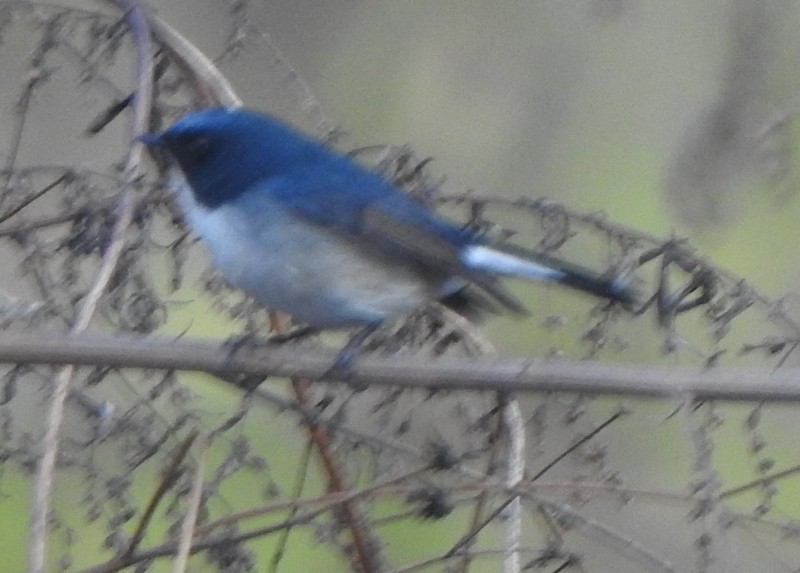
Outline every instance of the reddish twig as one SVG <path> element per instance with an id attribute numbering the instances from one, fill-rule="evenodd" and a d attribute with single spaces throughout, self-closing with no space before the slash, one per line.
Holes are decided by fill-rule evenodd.
<path id="1" fill-rule="evenodd" d="M 381 570 L 377 553 L 377 544 L 371 542 L 369 533 L 364 525 L 364 521 L 353 500 L 344 500 L 339 507 L 341 516 L 351 533 L 354 551 L 351 557 L 355 570 L 364 573 L 373 573 Z M 333 451 L 332 439 L 325 426 L 318 424 L 312 417 L 304 416 L 305 423 L 309 436 L 317 451 L 324 471 L 327 476 L 329 491 L 333 493 L 345 492 L 349 489 Z M 310 411 L 313 405 L 310 393 L 310 383 L 305 379 L 293 376 L 291 383 L 296 400 L 305 411 Z M 284 333 L 287 329 L 285 317 L 278 313 L 270 313 L 272 330 L 278 333 Z"/>

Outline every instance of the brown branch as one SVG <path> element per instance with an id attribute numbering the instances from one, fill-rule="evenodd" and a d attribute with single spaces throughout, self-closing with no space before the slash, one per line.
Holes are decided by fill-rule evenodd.
<path id="1" fill-rule="evenodd" d="M 194 527 L 191 534 L 194 539 L 188 553 L 193 554 L 219 545 L 238 543 L 280 532 L 309 523 L 315 518 L 344 503 L 358 499 L 376 497 L 382 494 L 395 496 L 400 492 L 404 493 L 410 490 L 399 487 L 398 483 L 423 473 L 427 468 L 412 471 L 363 489 L 338 492 L 309 498 L 297 499 L 274 503 L 226 516 L 215 521 Z M 104 563 L 86 568 L 79 573 L 111 573 L 141 562 L 172 555 L 177 547 L 178 540 L 173 539 L 159 545 L 132 553 L 121 554 Z M 304 514 L 294 515 L 277 524 L 218 538 L 198 540 L 198 538 L 222 526 L 240 523 L 245 520 L 289 509 L 297 509 L 314 505 L 321 505 L 315 509 L 308 509 Z"/>
<path id="2" fill-rule="evenodd" d="M 200 541 L 193 543 L 189 550 L 190 555 L 222 545 L 230 545 L 240 543 L 275 533 L 281 531 L 287 527 L 293 527 L 309 523 L 318 516 L 330 510 L 327 506 L 303 514 L 277 524 L 218 539 L 212 539 Z M 134 564 L 173 555 L 177 549 L 178 541 L 174 540 L 155 547 L 137 552 L 132 555 L 117 557 L 105 563 L 82 570 L 80 573 L 112 573 L 126 568 Z"/>
<path id="3" fill-rule="evenodd" d="M 318 504 L 325 504 L 326 509 L 348 501 L 363 499 L 374 498 L 383 494 L 394 496 L 401 494 L 406 494 L 414 490 L 416 486 L 404 488 L 399 485 L 403 482 L 418 477 L 430 468 L 426 465 L 361 489 L 329 493 L 322 495 L 304 498 L 296 497 L 285 501 L 275 502 L 255 507 L 219 518 L 196 527 L 194 531 L 195 538 L 207 535 L 218 528 L 234 524 L 240 525 L 243 521 L 262 517 L 269 514 L 289 510 L 297 510 Z M 486 487 L 498 487 L 498 484 L 490 484 Z"/>
<path id="4" fill-rule="evenodd" d="M 796 465 L 783 470 L 768 474 L 739 486 L 720 492 L 718 498 L 721 500 L 747 492 L 756 487 L 762 487 L 774 484 L 775 481 L 797 475 L 800 471 L 800 465 Z"/>
<path id="5" fill-rule="evenodd" d="M 377 573 L 380 569 L 380 557 L 377 550 L 378 544 L 373 542 L 370 533 L 364 524 L 364 520 L 354 500 L 344 500 L 339 508 L 340 512 L 339 516 L 350 532 L 354 550 L 348 556 L 356 570 L 365 573 Z M 326 426 L 317 422 L 314 417 L 304 416 L 305 425 L 311 442 L 317 451 L 323 469 L 328 479 L 329 492 L 336 493 L 348 490 L 348 485 L 334 452 L 333 442 Z M 297 402 L 304 411 L 311 411 L 313 407 L 309 381 L 301 377 L 292 377 L 291 385 Z M 288 318 L 282 313 L 271 312 L 270 317 L 271 329 L 278 334 L 286 333 L 288 326 Z"/>
<path id="6" fill-rule="evenodd" d="M 315 518 L 346 501 L 386 496 L 395 497 L 415 491 L 418 485 L 401 486 L 402 482 L 424 473 L 429 468 L 426 466 L 362 489 L 327 494 L 319 496 L 276 502 L 225 516 L 217 520 L 194 528 L 193 535 L 195 539 L 189 551 L 191 555 L 222 544 L 238 543 L 269 535 L 309 523 Z M 483 493 L 491 493 L 525 495 L 538 491 L 590 492 L 655 498 L 675 502 L 690 502 L 691 498 L 685 493 L 635 489 L 623 487 L 616 484 L 587 482 L 519 483 L 510 488 L 499 480 L 467 484 L 453 484 L 452 491 L 479 491 Z M 79 573 L 111 573 L 138 563 L 172 555 L 177 548 L 177 539 L 172 539 L 153 547 L 140 550 L 132 554 L 121 554 L 106 562 L 84 569 Z M 238 524 L 250 519 L 284 511 L 292 508 L 304 508 L 308 511 L 275 524 L 227 536 L 204 539 L 198 539 L 223 526 Z M 567 506 L 557 506 L 564 511 L 586 522 Z M 416 569 L 418 564 L 403 568 L 403 571 Z M 446 556 L 437 556 L 436 560 L 446 559 Z M 315 505 L 320 505 L 315 509 L 310 508 Z"/>
<path id="7" fill-rule="evenodd" d="M 345 500 L 340 504 L 341 518 L 350 531 L 353 543 L 354 553 L 350 556 L 357 571 L 365 573 L 376 573 L 381 570 L 379 556 L 377 551 L 378 545 L 372 542 L 368 529 L 364 525 L 364 521 L 356 505 L 354 500 Z M 315 446 L 328 480 L 329 491 L 333 493 L 345 492 L 349 489 L 335 455 L 331 437 L 326 427 L 315 422 L 311 417 L 304 421 L 310 437 Z M 310 393 L 310 384 L 306 379 L 294 377 L 291 382 L 298 403 L 305 409 L 311 408 L 312 401 Z"/>
<path id="8" fill-rule="evenodd" d="M 158 505 L 165 495 L 178 479 L 179 475 L 180 466 L 188 453 L 197 436 L 197 432 L 192 432 L 178 447 L 169 465 L 162 474 L 162 477 L 145 510 L 139 520 L 139 522 L 126 550 L 122 555 L 123 558 L 132 555 L 136 550 L 144 537 L 145 533 Z"/>
<path id="9" fill-rule="evenodd" d="M 347 381 L 356 384 L 449 390 L 586 393 L 592 395 L 608 394 L 673 399 L 706 399 L 773 402 L 800 401 L 800 368 L 733 368 L 669 367 L 646 365 L 619 365 L 595 362 L 548 359 L 484 359 L 443 357 L 438 359 L 413 361 L 408 358 L 363 355 L 357 360 L 350 372 L 329 376 L 329 380 Z M 233 355 L 224 343 L 182 339 L 177 341 L 163 337 L 147 336 L 86 334 L 66 337 L 58 332 L 16 333 L 0 332 L 0 363 L 65 364 L 200 371 L 223 376 L 238 374 L 257 376 L 303 377 L 318 380 L 327 374 L 335 358 L 335 351 L 266 344 L 253 348 L 242 348 Z"/>

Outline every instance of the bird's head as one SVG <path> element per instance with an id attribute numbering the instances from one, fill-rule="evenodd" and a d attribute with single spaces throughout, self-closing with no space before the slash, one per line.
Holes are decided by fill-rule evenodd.
<path id="1" fill-rule="evenodd" d="M 213 108 L 187 114 L 162 133 L 145 135 L 140 138 L 146 144 L 163 148 L 176 160 L 199 202 L 209 208 L 214 208 L 227 201 L 232 200 L 255 184 L 272 177 L 278 177 L 326 153 L 322 144 L 301 134 L 285 124 L 267 115 L 244 109 Z"/>

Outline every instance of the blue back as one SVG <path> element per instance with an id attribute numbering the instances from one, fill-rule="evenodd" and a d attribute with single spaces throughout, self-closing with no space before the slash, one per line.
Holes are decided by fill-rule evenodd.
<path id="1" fill-rule="evenodd" d="M 161 138 L 180 164 L 199 202 L 209 208 L 214 208 L 247 192 L 267 193 L 276 201 L 305 218 L 318 224 L 358 235 L 366 231 L 365 223 L 369 213 L 381 214 L 380 220 L 394 220 L 397 224 L 457 249 L 477 240 L 472 234 L 439 218 L 424 207 L 415 202 L 381 176 L 364 168 L 348 157 L 331 150 L 272 117 L 245 109 L 216 108 L 188 114 L 164 133 Z"/>

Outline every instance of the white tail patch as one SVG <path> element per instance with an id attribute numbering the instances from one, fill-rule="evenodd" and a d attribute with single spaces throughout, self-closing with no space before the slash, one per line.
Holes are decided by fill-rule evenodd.
<path id="1" fill-rule="evenodd" d="M 512 255 L 498 251 L 485 246 L 474 245 L 465 248 L 460 257 L 465 266 L 475 269 L 488 271 L 504 275 L 516 276 L 536 280 L 559 281 L 567 275 L 562 271 L 555 269 Z"/>

